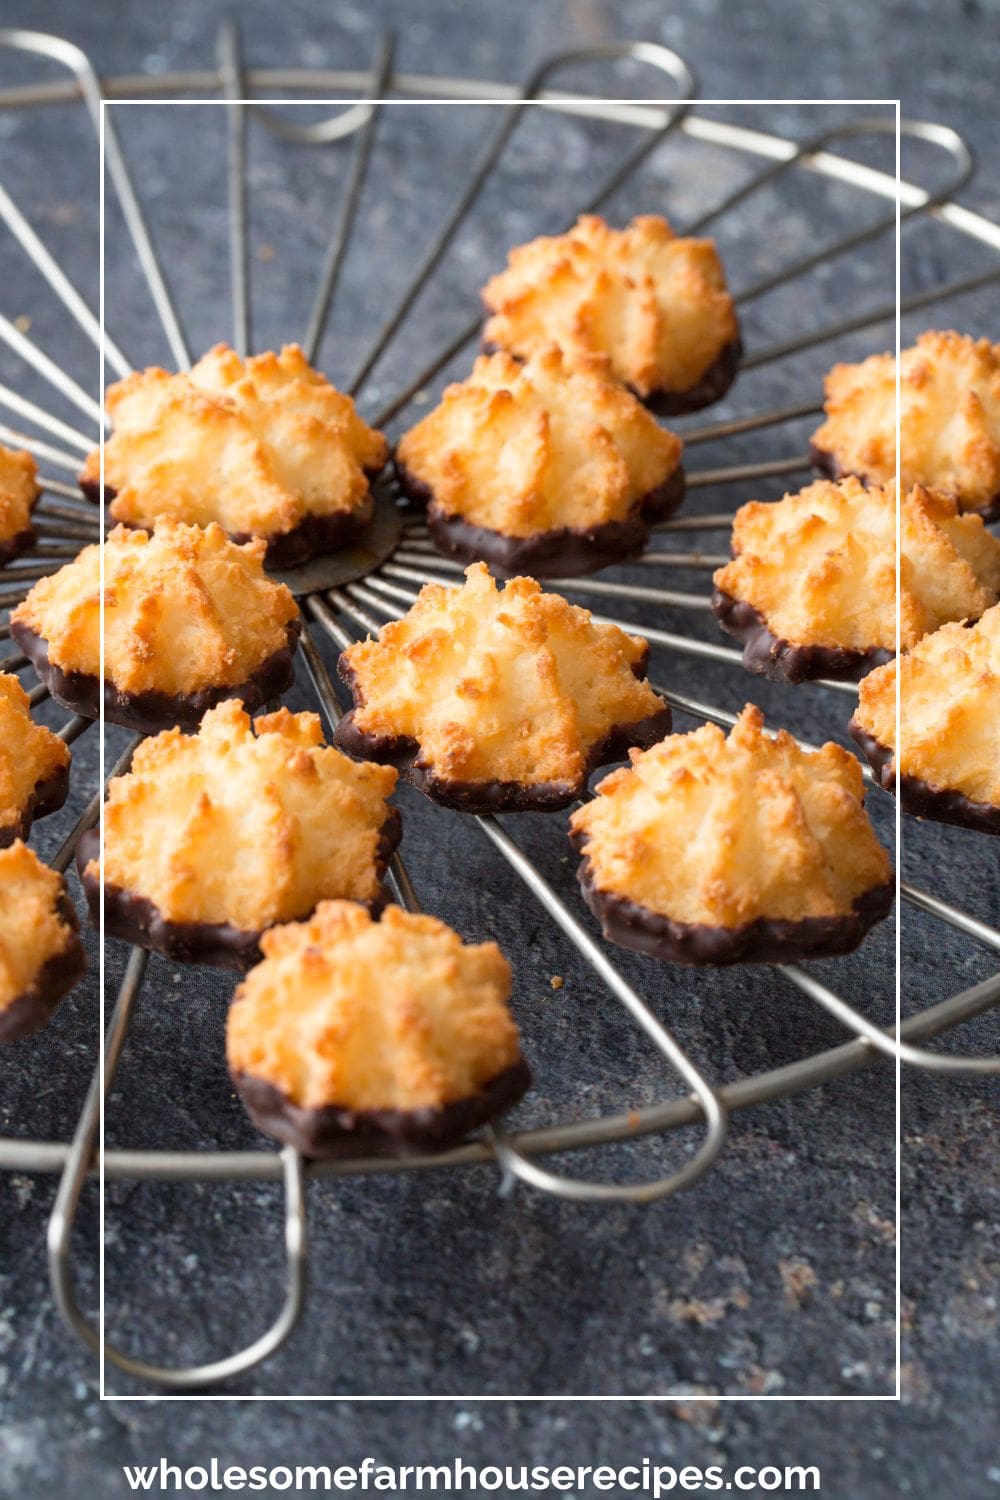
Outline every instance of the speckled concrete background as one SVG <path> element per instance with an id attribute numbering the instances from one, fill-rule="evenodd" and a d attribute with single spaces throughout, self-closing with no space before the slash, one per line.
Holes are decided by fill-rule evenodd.
<path id="1" fill-rule="evenodd" d="M 693 1193 L 647 1212 L 571 1208 L 526 1192 L 500 1200 L 490 1171 L 314 1185 L 311 1191 L 314 1278 L 310 1319 L 280 1356 L 229 1393 L 458 1397 L 457 1405 L 98 1405 L 95 1368 L 63 1331 L 48 1299 L 41 1239 L 54 1185 L 42 1177 L 0 1183 L 0 1494 L 120 1494 L 119 1463 L 220 1454 L 235 1462 L 470 1459 L 599 1462 L 649 1453 L 668 1463 L 817 1462 L 834 1496 L 987 1496 L 995 1484 L 995 1168 L 988 1088 L 907 1076 L 904 1104 L 904 1405 L 771 1406 L 688 1401 L 664 1406 L 473 1405 L 484 1394 L 877 1395 L 892 1391 L 894 1265 L 892 1076 L 877 1070 L 736 1119 L 726 1157 Z M 844 4 L 795 16 L 775 0 L 746 8 L 716 0 L 546 6 L 241 4 L 249 62 L 364 66 L 379 15 L 398 27 L 400 68 L 519 79 L 541 55 L 572 42 L 631 35 L 675 45 L 696 68 L 704 96 L 886 97 L 963 129 L 981 153 L 981 171 L 962 201 L 999 216 L 994 88 L 1000 54 L 996 7 Z M 463 822 L 403 793 L 407 856 L 425 903 L 471 936 L 496 935 L 516 964 L 518 1012 L 538 1077 L 525 1122 L 655 1100 L 665 1085 L 655 1061 L 482 841 Z M 174 1362 L 202 1358 L 253 1335 L 275 1309 L 279 1273 L 275 1190 L 123 1186 L 109 1191 L 107 1250 L 109 1334 L 132 1349 Z M 369 192 L 322 354 L 334 379 L 351 372 L 490 125 L 486 110 L 390 111 L 380 128 Z M 608 129 L 537 117 L 518 131 L 505 168 L 365 395 L 373 411 L 465 317 L 475 290 L 511 241 L 561 222 L 613 164 L 622 140 Z M 108 1115 L 109 1144 L 203 1148 L 256 1143 L 226 1085 L 219 1044 L 228 984 L 211 975 L 180 979 L 155 960 Z M 121 127 L 195 347 L 229 335 L 221 111 L 133 110 Z M 714 1077 L 732 1079 L 837 1043 L 843 1034 L 771 974 L 676 974 L 622 954 L 621 966 Z M 344 152 L 289 149 L 254 129 L 251 174 L 255 341 L 260 348 L 300 334 L 343 178 Z M 1 117 L 5 181 L 89 294 L 96 296 L 96 153 L 76 110 Z M 208 65 L 222 7 L 183 0 L 166 10 L 136 3 L 102 10 L 8 0 L 3 19 L 72 36 L 110 73 Z M 97 993 L 82 988 L 43 1039 L 12 1054 L 0 1088 L 0 1128 L 25 1136 L 69 1134 L 93 1063 Z M 718 233 L 737 288 L 879 211 L 846 190 L 803 181 L 760 196 Z M 751 350 L 892 296 L 892 246 L 880 243 L 748 308 Z M 608 212 L 665 210 L 683 224 L 745 171 L 727 154 L 678 141 L 663 147 Z M 658 676 L 735 709 L 751 694 L 772 716 L 811 736 L 842 732 L 844 700 L 823 690 L 770 690 L 725 667 L 708 672 L 657 655 Z M 908 872 L 987 917 L 1000 907 L 996 854 L 981 839 L 907 826 Z M 981 957 L 915 920 L 903 925 L 910 1007 L 973 982 L 990 971 Z M 4 255 L 4 312 L 32 311 L 33 333 L 83 381 L 94 380 L 94 355 L 13 251 Z M 130 255 L 109 218 L 108 323 L 135 362 L 167 357 Z M 912 289 L 986 266 L 989 255 L 932 225 L 908 233 L 903 270 Z M 719 414 L 744 412 L 815 390 L 831 349 L 746 375 Z M 877 1017 L 891 1004 L 892 931 L 887 926 L 854 958 L 822 970 Z M 560 889 L 573 891 L 559 818 L 514 820 L 517 835 Z M 715 106 L 711 113 L 802 137 L 850 112 L 779 105 L 761 113 Z M 698 466 L 798 451 L 809 425 L 698 451 Z M 88 1194 L 80 1224 L 79 1295 L 95 1306 L 96 1194 Z M 948 320 L 969 331 L 996 332 L 991 296 L 956 302 Z M 859 355 L 889 340 L 891 328 L 837 344 L 837 356 Z M 726 490 L 695 495 L 691 508 L 716 510 L 745 497 Z M 651 1172 L 678 1143 L 642 1146 L 635 1169 Z M 620 79 L 620 92 L 657 92 L 645 71 Z M 3 81 L 49 73 L 0 59 Z M 906 168 L 932 181 L 937 160 L 914 153 Z M 673 615 L 663 623 L 715 637 L 709 623 Z M 77 755 L 80 788 L 94 775 L 88 739 Z M 991 1047 L 991 1024 L 980 1021 L 961 1040 Z M 881 798 L 872 810 L 888 843 L 892 812 Z M 0 379 L 21 381 L 21 371 L 0 359 Z"/>

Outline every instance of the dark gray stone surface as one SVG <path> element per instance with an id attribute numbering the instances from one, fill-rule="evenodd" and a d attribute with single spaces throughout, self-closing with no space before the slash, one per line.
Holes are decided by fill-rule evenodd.
<path id="1" fill-rule="evenodd" d="M 569 1207 L 524 1190 L 502 1199 L 488 1170 L 312 1185 L 313 1290 L 309 1318 L 279 1357 L 224 1394 L 455 1396 L 453 1405 L 99 1405 L 95 1367 L 63 1330 L 47 1296 L 42 1236 L 54 1182 L 42 1176 L 0 1182 L 0 1494 L 122 1493 L 117 1465 L 169 1455 L 193 1463 L 215 1452 L 235 1462 L 470 1459 L 593 1462 L 647 1453 L 666 1463 L 818 1462 L 833 1496 L 986 1496 L 1000 1477 L 995 1468 L 995 1166 L 987 1086 L 906 1075 L 903 1120 L 904 1406 L 472 1404 L 476 1395 L 883 1395 L 893 1390 L 894 1116 L 891 1073 L 879 1069 L 736 1118 L 726 1156 L 694 1192 L 647 1211 Z M 844 4 L 794 14 L 778 3 L 588 4 L 268 6 L 240 6 L 250 63 L 364 66 L 379 13 L 399 27 L 399 67 L 488 79 L 517 78 L 554 47 L 623 34 L 665 41 L 694 63 L 705 96 L 881 97 L 965 130 L 982 154 L 981 172 L 962 200 L 998 217 L 995 85 L 999 50 L 996 7 Z M 471 937 L 496 936 L 516 965 L 516 1005 L 538 1082 L 518 1118 L 536 1122 L 653 1101 L 674 1083 L 475 830 L 404 791 L 405 853 L 424 903 Z M 109 1335 L 135 1352 L 176 1363 L 207 1357 L 255 1335 L 278 1306 L 280 1267 L 276 1189 L 123 1184 L 109 1189 L 106 1244 Z M 323 350 L 323 367 L 346 379 L 461 183 L 491 111 L 386 111 L 357 233 Z M 567 219 L 618 158 L 622 138 L 609 128 L 537 116 L 518 128 L 508 161 L 364 396 L 373 412 L 465 318 L 477 287 L 511 242 Z M 207 1149 L 259 1145 L 227 1086 L 220 1048 L 228 982 L 207 972 L 181 976 L 154 959 L 108 1113 L 108 1145 Z M 119 111 L 120 126 L 195 347 L 229 336 L 222 111 L 165 107 Z M 843 1033 L 772 971 L 692 975 L 619 954 L 621 966 L 712 1076 L 731 1080 L 835 1044 Z M 251 166 L 255 344 L 300 336 L 345 172 L 345 151 L 290 149 L 254 127 Z M 96 151 L 77 110 L 61 106 L 0 119 L 5 183 L 96 301 Z M 65 34 L 86 45 L 107 74 L 209 64 L 219 5 L 93 7 L 8 0 L 3 19 Z M 94 1062 L 96 994 L 92 981 L 71 999 L 46 1037 L 8 1052 L 0 1092 L 3 1130 L 66 1139 Z M 736 288 L 878 214 L 875 201 L 808 179 L 762 195 L 716 229 Z M 747 308 L 751 350 L 893 296 L 892 245 L 881 241 Z M 677 140 L 661 148 L 608 212 L 666 211 L 683 224 L 747 171 L 724 152 Z M 848 700 L 818 688 L 780 689 L 657 652 L 656 676 L 736 710 L 749 696 L 805 736 L 841 734 Z M 1000 877 L 990 841 L 907 824 L 907 873 L 985 916 L 997 916 Z M 902 930 L 909 1009 L 986 976 L 990 964 L 944 931 L 911 916 Z M 95 383 L 95 356 L 14 250 L 4 250 L 4 312 L 32 314 L 32 331 L 82 382 Z M 744 376 L 719 416 L 812 394 L 828 361 L 887 345 L 890 325 Z M 168 358 L 122 231 L 109 214 L 108 325 L 135 362 Z M 906 234 L 905 284 L 916 289 L 987 265 L 990 253 L 933 224 Z M 821 970 L 874 1016 L 891 1014 L 892 933 L 887 923 L 857 956 Z M 561 817 L 511 820 L 516 835 L 577 909 Z M 781 104 L 759 110 L 714 105 L 707 113 L 802 137 L 852 112 Z M 808 425 L 698 449 L 692 468 L 797 451 Z M 681 1147 L 669 1142 L 572 1163 L 587 1171 L 659 1170 Z M 96 1306 L 96 1193 L 87 1192 L 77 1241 L 81 1300 Z M 994 295 L 981 293 L 947 309 L 955 327 L 996 334 Z M 746 497 L 729 489 L 694 494 L 691 509 L 718 510 Z M 708 621 L 667 612 L 661 623 L 716 639 Z M 85 738 L 77 756 L 77 787 L 92 785 L 94 748 Z M 964 1029 L 967 1046 L 995 1047 L 995 1028 L 985 1021 Z M 49 399 L 5 354 L 0 378 Z M 57 73 L 1 59 L 2 81 Z M 657 92 L 646 71 L 621 79 L 620 93 Z M 905 167 L 932 180 L 938 163 L 915 153 Z M 893 810 L 879 797 L 872 809 L 888 843 Z M 874 163 L 892 162 L 884 145 L 858 151 Z M 122 953 L 108 950 L 109 984 L 119 977 Z"/>

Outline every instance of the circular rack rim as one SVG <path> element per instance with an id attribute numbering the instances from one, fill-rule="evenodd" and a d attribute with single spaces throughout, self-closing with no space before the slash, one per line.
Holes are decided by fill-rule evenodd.
<path id="1" fill-rule="evenodd" d="M 639 1112 L 504 1136 L 497 1132 L 435 1157 L 303 1164 L 294 1152 L 107 1152 L 104 1169 L 109 1177 L 176 1179 L 284 1178 L 289 1282 L 285 1308 L 274 1327 L 243 1352 L 194 1371 L 164 1371 L 108 1349 L 108 1357 L 135 1375 L 179 1388 L 226 1377 L 259 1362 L 288 1336 L 301 1310 L 304 1288 L 304 1175 L 362 1174 L 493 1162 L 535 1185 L 573 1197 L 613 1196 L 648 1201 L 687 1184 L 709 1167 L 723 1146 L 727 1111 L 797 1093 L 876 1061 L 880 1052 L 944 1071 L 995 1072 L 996 1060 L 920 1052 L 914 1045 L 986 1009 L 1000 998 L 996 977 L 909 1017 L 900 1028 L 900 1045 L 804 972 L 784 967 L 801 990 L 849 1025 L 855 1040 L 719 1089 L 708 1085 L 635 993 L 639 1011 L 623 992 L 629 989 L 586 932 L 532 868 L 496 820 L 479 820 L 492 841 L 688 1082 L 694 1092 Z M 318 343 L 350 227 L 382 91 L 428 82 L 457 98 L 472 88 L 498 99 L 518 97 L 515 90 L 457 80 L 393 74 L 391 45 L 384 44 L 370 73 L 275 70 L 243 72 L 234 27 L 224 32 L 220 68 L 212 74 L 169 75 L 176 88 L 205 86 L 221 90 L 231 109 L 230 176 L 234 231 L 231 240 L 236 342 L 248 345 L 245 221 L 245 116 L 259 106 L 244 99 L 251 86 L 368 87 L 372 102 L 351 101 L 343 115 L 297 132 L 262 110 L 261 117 L 284 135 L 326 142 L 358 133 L 340 227 L 331 242 L 325 305 L 312 320 L 310 343 Z M 699 221 L 699 226 L 795 164 L 895 201 L 896 179 L 824 149 L 837 138 L 886 129 L 881 119 L 827 132 L 805 146 L 759 131 L 692 116 L 690 91 L 666 106 L 615 103 L 587 95 L 548 97 L 541 83 L 569 58 L 628 56 L 660 61 L 680 85 L 692 79 L 676 54 L 648 44 L 616 44 L 562 55 L 542 65 L 521 97 L 539 105 L 642 128 L 647 142 L 611 180 L 616 188 L 672 129 L 763 158 L 773 165 Z M 701 1120 L 710 1124 L 704 1143 L 684 1169 L 659 1183 L 610 1187 L 559 1179 L 537 1167 L 531 1157 L 667 1131 Z M 101 1080 L 96 1076 L 72 1144 L 0 1141 L 0 1167 L 64 1172 L 49 1234 L 56 1297 L 70 1323 L 92 1344 L 93 1333 L 76 1308 L 68 1278 L 68 1237 L 83 1180 L 91 1170 Z M 446 581 L 447 565 L 424 549 L 422 534 L 409 531 L 395 553 L 416 549 L 411 565 L 385 570 L 330 596 L 341 616 L 368 630 L 377 624 L 370 609 L 392 617 L 413 599 L 397 582 Z M 899 186 L 904 219 L 926 211 L 993 248 L 1000 248 L 1000 228 L 949 200 L 973 170 L 962 138 L 945 126 L 905 121 L 904 132 L 948 149 L 957 163 L 957 179 L 936 195 L 908 181 Z M 179 364 L 188 362 L 183 335 L 114 134 L 110 135 L 108 160 L 146 279 Z M 76 84 L 2 91 L 0 109 L 77 97 L 92 108 L 102 89 L 86 57 L 67 44 L 19 33 L 2 33 L 0 43 L 55 55 L 77 74 Z M 105 1085 L 115 1069 L 148 956 L 135 949 L 109 1026 Z M 1000 951 L 1000 933 L 926 893 L 903 888 L 913 905 Z M 885 219 L 742 293 L 745 301 L 888 228 Z M 441 257 L 513 130 L 514 120 L 446 226 L 447 234 L 418 275 L 419 287 Z M 775 423 L 816 409 L 807 405 L 685 433 L 687 444 Z M 304 638 L 305 665 L 328 718 L 339 712 L 325 665 L 307 629 Z M 89 415 L 94 403 L 65 376 L 55 380 L 30 340 L 6 340 Z M 799 459 L 702 473 L 700 483 L 800 470 L 807 465 Z M 323 598 L 308 597 L 307 616 L 340 646 L 351 639 Z M 999 268 L 907 300 L 904 311 L 984 285 L 1000 272 Z M 410 308 L 405 297 L 352 386 L 359 388 Z M 453 347 L 373 422 L 383 426 L 456 351 Z M 822 331 L 822 341 L 893 316 L 896 304 Z M 569 591 L 642 596 L 642 589 L 568 579 L 558 585 Z M 694 716 L 727 723 L 732 717 L 670 692 L 668 701 Z M 65 438 L 70 428 L 22 401 L 19 410 L 36 425 Z M 744 369 L 820 341 L 814 336 L 756 354 Z M 391 876 L 402 904 L 416 903 L 405 869 L 397 859 Z M 700 530 L 730 519 L 690 516 L 660 529 Z M 17 234 L 18 211 L 0 188 L 0 214 Z M 655 644 L 677 645 L 686 638 L 641 627 Z M 691 606 L 694 596 L 647 590 L 665 603 Z M 739 654 L 717 646 L 696 653 L 730 661 Z M 134 79 L 104 85 L 113 95 Z M 100 807 L 98 792 L 81 820 Z M 62 289 L 67 308 L 88 328 Z M 163 76 L 149 92 L 167 92 Z M 31 231 L 20 242 L 32 254 Z M 59 451 L 35 442 L 51 458 Z"/>

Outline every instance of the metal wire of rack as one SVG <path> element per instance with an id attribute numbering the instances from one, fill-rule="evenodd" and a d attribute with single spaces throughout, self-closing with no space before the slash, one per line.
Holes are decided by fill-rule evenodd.
<path id="1" fill-rule="evenodd" d="M 305 1179 L 488 1164 L 543 1191 L 578 1200 L 652 1202 L 696 1183 L 723 1151 L 730 1113 L 793 1095 L 887 1058 L 945 1074 L 985 1075 L 1000 1071 L 1000 1059 L 929 1051 L 920 1044 L 985 1011 L 1000 1001 L 1000 974 L 911 1015 L 895 1030 L 881 1028 L 804 966 L 777 965 L 789 982 L 848 1029 L 853 1039 L 811 1057 L 721 1086 L 709 1080 L 517 843 L 501 818 L 470 818 L 690 1091 L 647 1108 L 509 1134 L 498 1127 L 442 1156 L 306 1164 L 294 1150 L 236 1152 L 106 1151 L 102 1168 L 109 1179 L 176 1181 L 282 1180 L 285 1188 L 286 1297 L 276 1322 L 246 1348 L 198 1367 L 167 1369 L 106 1344 L 76 1304 L 69 1241 L 85 1180 L 99 1170 L 96 1148 L 102 1102 L 117 1072 L 149 957 L 132 949 L 106 1033 L 104 1064 L 94 1075 L 71 1142 L 0 1140 L 0 1168 L 61 1175 L 47 1234 L 52 1291 L 68 1324 L 86 1343 L 134 1379 L 174 1392 L 201 1389 L 247 1371 L 276 1351 L 295 1328 L 305 1304 L 307 1271 Z M 857 138 L 896 130 L 886 118 L 865 119 L 825 131 L 802 143 L 696 114 L 694 78 L 680 57 L 658 44 L 626 43 L 576 49 L 544 62 L 521 89 L 396 72 L 391 38 L 380 41 L 369 72 L 245 68 L 236 27 L 224 27 L 215 70 L 101 81 L 85 53 L 58 38 L 20 31 L 0 31 L 0 46 L 61 62 L 72 78 L 0 91 L 0 109 L 81 101 L 96 127 L 103 98 L 138 98 L 200 90 L 227 105 L 233 343 L 240 353 L 251 348 L 247 245 L 246 128 L 251 113 L 286 139 L 313 146 L 353 138 L 346 184 L 303 343 L 309 359 L 315 358 L 348 249 L 381 108 L 386 97 L 519 101 L 604 121 L 632 132 L 632 149 L 581 211 L 595 211 L 631 177 L 664 139 L 675 134 L 734 150 L 765 165 L 684 230 L 698 232 L 795 167 L 893 202 L 893 211 L 743 290 L 741 306 L 894 228 L 897 180 L 831 148 Z M 341 711 L 314 630 L 339 649 L 406 611 L 425 582 L 448 582 L 460 567 L 435 553 L 422 518 L 404 510 L 381 562 L 302 596 L 302 656 L 319 704 L 331 726 Z M 676 1171 L 651 1182 L 594 1182 L 558 1175 L 539 1159 L 670 1132 L 700 1124 L 703 1140 Z M 349 385 L 359 395 L 448 250 L 517 126 L 522 111 L 510 107 Z M 903 121 L 901 134 L 948 152 L 954 170 L 934 193 L 906 180 L 899 185 L 902 221 L 928 215 L 1000 252 L 1000 228 L 953 201 L 974 170 L 965 141 L 944 125 Z M 105 160 L 150 296 L 178 368 L 190 365 L 189 345 L 112 120 L 104 111 Z M 38 548 L 31 561 L 6 568 L 0 581 L 0 609 L 11 610 L 34 579 L 98 534 L 97 522 L 71 484 L 46 477 Z M 552 79 L 569 64 L 624 59 L 655 66 L 677 90 L 675 101 L 632 103 L 553 89 Z M 0 437 L 73 474 L 94 440 L 8 387 L 0 386 L 0 405 L 47 436 L 38 439 L 0 424 Z M 101 343 L 99 322 L 5 188 L 0 184 L 0 218 L 95 347 Z M 693 611 L 708 609 L 705 595 L 602 578 L 560 579 L 558 590 L 611 605 L 616 600 Z M 12 322 L 0 316 L 0 339 L 95 425 L 104 421 L 100 404 Z M 877 325 L 896 314 L 894 301 L 752 352 L 741 361 L 744 371 Z M 684 431 L 686 449 L 819 413 L 822 404 L 811 399 Z M 903 880 L 900 895 L 916 910 L 993 951 L 1000 952 L 1000 930 Z M 276 91 L 362 97 L 319 124 L 297 125 L 251 97 Z M 807 471 L 809 459 L 798 452 L 786 458 L 703 470 L 688 475 L 690 490 Z M 385 427 L 478 333 L 476 317 L 370 420 Z M 731 668 L 741 655 L 728 647 L 642 624 L 652 646 Z M 906 298 L 904 313 L 931 306 L 1000 280 L 1000 260 L 979 273 Z M 642 568 L 708 569 L 721 559 L 705 552 L 651 550 L 638 561 Z M 734 717 L 710 704 L 659 686 L 671 706 L 697 719 L 729 726 Z M 656 529 L 663 535 L 726 530 L 731 514 L 674 517 Z M 80 835 L 98 819 L 101 791 L 96 792 L 53 862 L 66 871 Z M 398 854 L 388 875 L 398 902 L 418 911 L 419 897 Z M 109 334 L 104 357 L 118 376 L 131 366 Z M 61 732 L 69 742 L 90 726 L 74 717 Z M 7 654 L 0 668 L 22 671 L 25 658 Z M 845 695 L 857 691 L 850 683 L 824 684 Z M 135 740 L 108 775 L 127 766 Z M 381 495 L 383 517 L 400 504 Z"/>

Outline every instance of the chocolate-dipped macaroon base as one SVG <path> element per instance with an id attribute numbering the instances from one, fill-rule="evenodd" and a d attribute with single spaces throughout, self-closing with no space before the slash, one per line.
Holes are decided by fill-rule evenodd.
<path id="1" fill-rule="evenodd" d="M 649 545 L 651 527 L 675 513 L 685 497 L 685 474 L 680 464 L 664 483 L 642 497 L 630 518 L 586 528 L 556 528 L 517 538 L 470 522 L 460 515 L 448 515 L 437 505 L 430 487 L 397 462 L 396 472 L 401 491 L 412 502 L 426 508 L 428 529 L 437 547 L 444 555 L 467 561 L 484 560 L 496 576 L 504 578 L 525 574 L 539 578 L 560 578 L 589 573 L 638 555 Z"/>
<path id="2" fill-rule="evenodd" d="M 18 839 L 26 840 L 35 821 L 60 810 L 65 803 L 70 787 L 70 765 L 66 764 L 51 776 L 43 779 L 37 783 L 26 805 L 16 823 L 0 829 L 0 849 L 8 847 Z"/>
<path id="3" fill-rule="evenodd" d="M 32 548 L 38 539 L 38 535 L 33 526 L 29 526 L 15 535 L 0 541 L 0 567 L 13 560 Z"/>
<path id="4" fill-rule="evenodd" d="M 78 921 L 75 910 L 67 897 L 62 897 L 58 904 L 59 914 L 71 929 L 69 941 L 64 949 L 47 960 L 40 970 L 31 988 L 0 1009 L 0 1046 L 34 1034 L 46 1026 L 61 1001 L 75 986 L 87 969 L 86 954 L 78 936 Z"/>
<path id="5" fill-rule="evenodd" d="M 354 511 L 337 511 L 322 515 L 310 514 L 297 526 L 288 532 L 264 535 L 267 548 L 264 565 L 270 569 L 282 571 L 294 568 L 319 556 L 344 549 L 360 540 L 371 524 L 374 514 L 374 500 L 370 490 L 362 505 Z M 255 539 L 250 532 L 229 533 L 231 541 L 241 545 Z"/>
<path id="6" fill-rule="evenodd" d="M 172 727 L 195 731 L 208 710 L 229 699 L 240 699 L 249 713 L 255 712 L 272 699 L 283 695 L 295 681 L 293 659 L 301 630 L 301 621 L 297 619 L 286 626 L 287 644 L 264 661 L 242 685 L 208 687 L 195 693 L 174 695 L 156 691 L 133 693 L 119 689 L 109 680 L 104 681 L 102 694 L 100 681 L 95 675 L 59 669 L 49 658 L 47 641 L 21 622 L 11 623 L 11 634 L 32 663 L 55 700 L 72 711 L 96 721 L 102 696 L 107 720 L 140 733 L 155 734 Z"/>
<path id="7" fill-rule="evenodd" d="M 941 788 L 916 777 L 901 772 L 899 779 L 901 809 L 913 816 L 964 828 L 987 834 L 1000 835 L 1000 805 L 975 801 L 959 791 Z M 894 795 L 896 788 L 894 751 L 883 745 L 852 718 L 848 726 L 850 733 L 869 761 L 878 784 L 887 792 Z"/>
<path id="8" fill-rule="evenodd" d="M 469 1133 L 513 1106 L 530 1087 L 531 1073 L 523 1060 L 498 1075 L 473 1096 L 437 1108 L 368 1110 L 355 1110 L 334 1105 L 318 1108 L 302 1108 L 269 1082 L 245 1073 L 232 1073 L 232 1079 L 252 1121 L 264 1133 L 298 1149 L 305 1157 L 326 1159 L 401 1156 L 441 1152 L 459 1144 Z"/>
<path id="9" fill-rule="evenodd" d="M 370 490 L 363 504 L 356 510 L 307 515 L 301 523 L 287 532 L 264 534 L 262 539 L 267 543 L 265 566 L 276 571 L 283 571 L 297 567 L 316 557 L 346 548 L 359 540 L 371 524 L 374 514 L 374 498 Z M 111 504 L 117 493 L 117 489 L 106 485 L 102 491 L 99 481 L 87 479 L 80 475 L 77 482 L 84 496 L 94 504 Z M 227 532 L 228 539 L 241 546 L 254 539 L 256 534 L 248 532 Z M 147 526 L 134 522 L 122 521 L 131 530 L 150 530 Z M 364 471 L 371 485 L 381 474 L 380 470 Z"/>
<path id="10" fill-rule="evenodd" d="M 797 920 L 761 918 L 734 928 L 700 923 L 680 923 L 619 895 L 599 889 L 594 882 L 590 861 L 584 856 L 577 875 L 584 899 L 608 941 L 654 958 L 696 966 L 717 966 L 751 963 L 779 963 L 838 956 L 856 950 L 872 926 L 887 916 L 894 898 L 894 885 L 886 882 L 855 899 L 852 912 L 829 917 L 809 917 Z M 586 841 L 572 840 L 580 852 Z"/>
<path id="11" fill-rule="evenodd" d="M 334 731 L 333 744 L 353 758 L 395 766 L 401 777 L 438 804 L 459 811 L 481 815 L 503 812 L 527 811 L 550 812 L 567 808 L 585 792 L 590 775 L 599 767 L 625 758 L 630 748 L 647 749 L 671 732 L 672 718 L 668 705 L 653 715 L 632 724 L 616 725 L 589 752 L 586 769 L 578 781 L 528 783 L 497 781 L 475 782 L 438 777 L 420 758 L 420 747 L 415 740 L 402 736 L 379 736 L 358 729 L 355 718 L 359 695 L 354 673 L 343 655 L 338 662 L 338 673 L 354 695 L 356 707 L 343 716 Z M 633 668 L 636 677 L 642 679 L 647 673 L 649 649 Z"/>
<path id="12" fill-rule="evenodd" d="M 648 409 L 658 416 L 667 417 L 690 414 L 716 402 L 726 394 L 736 378 L 744 351 L 742 338 L 738 336 L 723 348 L 695 385 L 684 391 L 653 391 L 645 396 L 625 381 L 626 388 Z M 523 363 L 521 357 L 489 340 L 481 340 L 481 351 L 488 355 L 503 351 Z"/>
<path id="13" fill-rule="evenodd" d="M 848 477 L 855 477 L 866 485 L 870 484 L 869 477 L 863 473 L 845 469 L 841 466 L 835 455 L 811 442 L 809 449 L 810 462 L 815 470 L 822 476 L 835 482 Z M 987 524 L 1000 520 L 1000 493 L 979 508 L 966 508 L 959 502 L 961 513 L 977 515 Z"/>
<path id="14" fill-rule="evenodd" d="M 742 337 L 738 336 L 724 348 L 695 385 L 682 392 L 654 392 L 647 396 L 634 392 L 644 405 L 658 416 L 667 417 L 689 414 L 713 404 L 726 394 L 735 380 L 744 351 Z"/>
<path id="15" fill-rule="evenodd" d="M 163 954 L 172 961 L 210 966 L 243 973 L 262 960 L 260 942 L 264 929 L 246 930 L 229 923 L 178 922 L 165 918 L 153 901 L 109 883 L 104 888 L 105 933 L 127 943 Z M 91 829 L 80 838 L 77 851 L 77 867 L 93 924 L 99 925 L 102 889 L 100 878 L 87 872 L 87 866 L 100 857 L 100 830 Z M 391 808 L 382 828 L 376 853 L 376 870 L 380 881 L 402 838 L 402 822 L 398 808 Z M 383 886 L 372 901 L 363 904 L 375 918 L 388 902 L 388 893 Z M 306 920 L 311 913 L 306 913 L 295 920 Z"/>
<path id="16" fill-rule="evenodd" d="M 792 684 L 819 678 L 856 681 L 875 668 L 893 659 L 896 653 L 881 647 L 866 651 L 817 645 L 797 645 L 774 635 L 757 609 L 716 587 L 712 591 L 711 604 L 722 630 L 743 642 L 743 666 L 749 672 Z"/>

